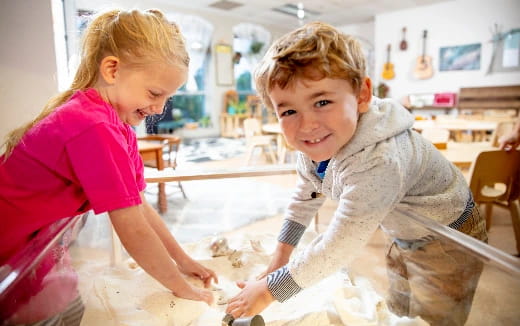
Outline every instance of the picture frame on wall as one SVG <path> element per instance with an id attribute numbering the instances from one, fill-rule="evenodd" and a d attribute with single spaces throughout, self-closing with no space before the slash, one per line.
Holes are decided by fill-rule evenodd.
<path id="1" fill-rule="evenodd" d="M 225 44 L 218 44 L 215 46 L 216 62 L 216 73 L 217 85 L 222 86 L 232 86 L 234 81 L 233 66 L 233 57 L 234 53 L 231 45 Z"/>
<path id="2" fill-rule="evenodd" d="M 489 64 L 488 73 L 520 71 L 520 28 L 516 28 L 504 33 L 498 33 L 494 40 L 492 57 Z"/>
<path id="3" fill-rule="evenodd" d="M 481 54 L 481 43 L 472 43 L 474 44 L 459 45 L 455 46 L 443 47 L 440 48 L 439 63 L 439 71 L 447 71 L 470 70 L 480 70 Z"/>

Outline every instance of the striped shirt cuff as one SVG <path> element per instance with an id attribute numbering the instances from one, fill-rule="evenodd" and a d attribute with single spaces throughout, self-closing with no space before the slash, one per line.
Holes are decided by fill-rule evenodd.
<path id="1" fill-rule="evenodd" d="M 289 220 L 285 220 L 278 237 L 278 241 L 291 245 L 296 247 L 304 233 L 306 228 L 305 226 L 299 223 Z"/>
<path id="2" fill-rule="evenodd" d="M 302 290 L 301 286 L 298 286 L 290 274 L 286 265 L 273 272 L 267 275 L 267 285 L 269 290 L 275 299 L 280 302 L 284 302 Z"/>
<path id="3" fill-rule="evenodd" d="M 470 197 L 465 208 L 465 209 L 458 219 L 448 225 L 448 227 L 452 228 L 457 230 L 461 228 L 462 225 L 473 214 L 473 210 L 475 206 L 475 205 L 472 194 L 470 192 Z"/>

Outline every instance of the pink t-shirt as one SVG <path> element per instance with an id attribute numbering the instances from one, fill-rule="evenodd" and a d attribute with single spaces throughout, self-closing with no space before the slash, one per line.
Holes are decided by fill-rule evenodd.
<path id="1" fill-rule="evenodd" d="M 5 163 L 0 163 L 0 265 L 6 262 L 9 257 L 26 243 L 34 232 L 59 219 L 76 215 L 92 209 L 97 213 L 138 205 L 141 201 L 139 193 L 145 188 L 143 163 L 138 151 L 135 133 L 130 126 L 122 122 L 113 108 L 100 97 L 96 90 L 77 91 L 67 102 L 41 121 L 26 134 Z"/>

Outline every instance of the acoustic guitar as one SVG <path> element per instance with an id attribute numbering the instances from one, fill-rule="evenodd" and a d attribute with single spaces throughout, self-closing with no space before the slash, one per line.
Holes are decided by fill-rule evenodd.
<path id="1" fill-rule="evenodd" d="M 432 77 L 433 73 L 432 65 L 432 61 L 431 57 L 426 55 L 426 46 L 427 30 L 423 30 L 423 48 L 422 55 L 417 58 L 415 67 L 414 72 L 414 77 L 418 79 L 427 79 Z"/>
<path id="2" fill-rule="evenodd" d="M 383 79 L 388 80 L 392 79 L 395 77 L 394 66 L 390 61 L 390 56 L 391 46 L 392 45 L 388 44 L 387 49 L 387 60 L 385 64 L 384 63 L 384 68 L 382 72 L 382 77 Z"/>
<path id="3" fill-rule="evenodd" d="M 406 50 L 408 46 L 407 42 L 405 38 L 406 31 L 406 27 L 403 27 L 402 30 L 402 39 L 400 43 L 400 50 L 404 51 Z"/>

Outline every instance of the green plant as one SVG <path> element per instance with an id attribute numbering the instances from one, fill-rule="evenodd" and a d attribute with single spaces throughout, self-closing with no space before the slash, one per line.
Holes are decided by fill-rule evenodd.
<path id="1" fill-rule="evenodd" d="M 206 116 L 201 117 L 198 122 L 201 127 L 209 127 L 211 123 L 211 119 L 208 115 L 204 115 Z"/>
<path id="2" fill-rule="evenodd" d="M 243 114 L 247 112 L 247 106 L 246 102 L 242 101 L 231 101 L 229 104 L 229 106 L 233 107 L 235 109 L 235 113 L 238 114 Z"/>
<path id="3" fill-rule="evenodd" d="M 256 54 L 260 53 L 261 49 L 263 48 L 264 44 L 263 42 L 255 41 L 253 41 L 250 46 L 250 53 L 252 54 Z"/>

